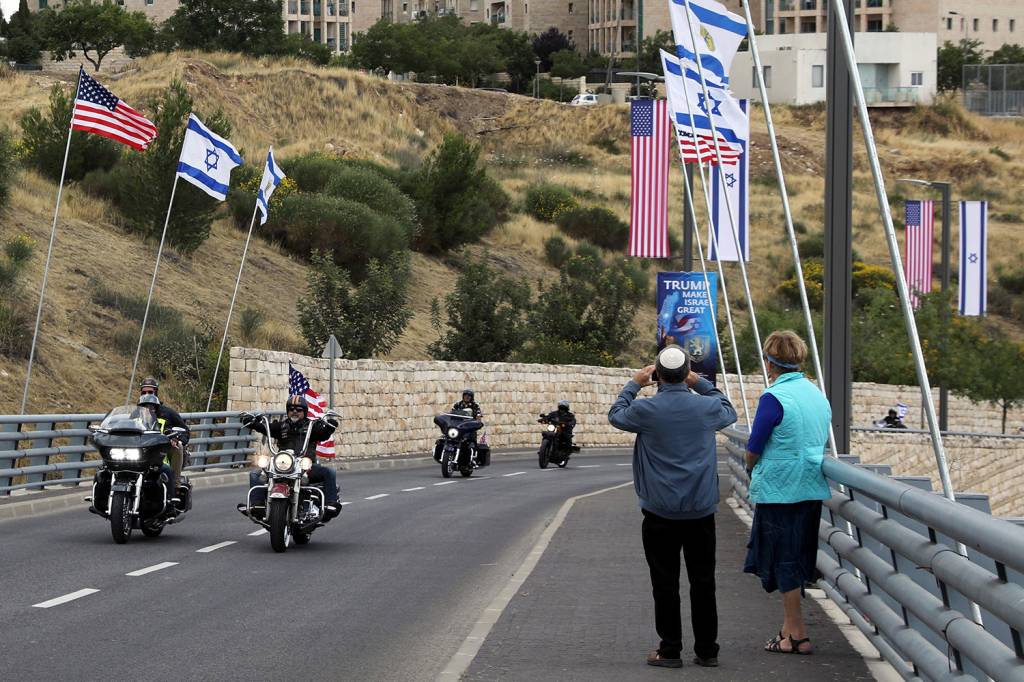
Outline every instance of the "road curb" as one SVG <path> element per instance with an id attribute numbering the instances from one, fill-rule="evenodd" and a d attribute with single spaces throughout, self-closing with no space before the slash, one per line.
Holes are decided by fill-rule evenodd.
<path id="1" fill-rule="evenodd" d="M 91 493 L 89 486 L 80 485 L 69 489 L 67 493 L 52 494 L 31 499 L 0 503 L 0 523 L 11 520 L 49 514 L 75 508 L 84 508 L 83 498 Z M 388 470 L 432 466 L 436 464 L 431 456 L 421 457 L 394 456 L 374 459 L 354 460 L 344 460 L 336 463 L 333 468 L 344 471 Z M 242 485 L 248 478 L 247 466 L 245 470 L 228 473 L 210 472 L 197 472 L 188 475 L 194 489 L 210 488 L 231 485 Z M 527 450 L 515 449 L 516 450 L 495 451 L 494 456 L 499 459 L 520 459 L 534 456 L 537 452 L 532 449 Z M 620 449 L 613 447 L 592 447 L 587 450 L 593 452 Z"/>
<path id="2" fill-rule="evenodd" d="M 531 574 L 576 501 L 632 485 L 634 481 L 630 480 L 623 483 L 572 497 L 566 500 L 518 568 L 512 575 L 504 587 L 485 609 L 460 647 L 437 677 L 437 681 L 459 680 L 472 663 L 490 632 L 508 605 Z"/>

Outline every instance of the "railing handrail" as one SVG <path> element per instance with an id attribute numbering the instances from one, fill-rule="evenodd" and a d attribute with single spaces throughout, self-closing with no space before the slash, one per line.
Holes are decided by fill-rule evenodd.
<path id="1" fill-rule="evenodd" d="M 849 429 L 853 432 L 860 432 L 864 433 L 873 432 L 888 434 L 903 434 L 930 435 L 930 431 L 922 429 L 912 428 L 907 428 L 901 429 L 870 426 L 864 426 L 860 427 L 854 426 Z M 965 437 L 1002 438 L 1011 439 L 1024 439 L 1024 434 L 1014 433 L 977 432 L 961 431 L 941 431 L 942 436 Z"/>

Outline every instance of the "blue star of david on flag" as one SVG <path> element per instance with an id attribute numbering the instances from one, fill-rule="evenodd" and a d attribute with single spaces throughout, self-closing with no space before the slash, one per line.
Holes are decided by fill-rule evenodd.
<path id="1" fill-rule="evenodd" d="M 716 100 L 709 92 L 708 97 L 711 99 L 712 107 L 710 115 L 722 116 L 720 109 L 723 100 Z M 703 92 L 698 94 L 698 108 L 706 114 L 708 113 L 707 103 Z"/>
<path id="2" fill-rule="evenodd" d="M 735 174 L 731 173 L 725 173 L 725 180 L 728 187 L 732 188 L 737 181 Z"/>
<path id="3" fill-rule="evenodd" d="M 177 171 L 177 176 L 189 182 L 219 201 L 224 201 L 229 188 L 231 170 L 244 162 L 237 150 L 229 141 L 213 132 L 198 119 L 195 115 L 191 113 L 186 129 Z"/>

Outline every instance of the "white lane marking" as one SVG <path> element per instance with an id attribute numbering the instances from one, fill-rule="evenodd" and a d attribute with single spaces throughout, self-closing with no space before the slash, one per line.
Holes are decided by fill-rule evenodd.
<path id="1" fill-rule="evenodd" d="M 469 481 L 482 480 L 486 480 L 492 478 L 489 476 L 474 476 L 474 477 L 463 480 Z M 521 472 L 524 473 L 526 472 Z"/>
<path id="2" fill-rule="evenodd" d="M 522 471 L 516 472 L 503 475 L 503 477 L 509 477 L 526 474 L 525 473 L 527 472 Z"/>
<path id="3" fill-rule="evenodd" d="M 409 492 L 421 490 L 425 489 L 424 485 L 419 487 L 415 487 L 401 490 L 403 491 L 401 492 Z"/>
<path id="4" fill-rule="evenodd" d="M 573 468 L 598 468 L 602 465 L 577 465 L 577 466 Z"/>
<path id="5" fill-rule="evenodd" d="M 450 484 L 456 483 L 456 481 L 444 481 L 436 483 L 432 484 L 435 486 L 449 485 Z"/>
<path id="6" fill-rule="evenodd" d="M 354 501 L 340 501 L 340 503 L 342 506 L 342 507 L 350 505 L 354 503 Z"/>
<path id="7" fill-rule="evenodd" d="M 196 550 L 197 553 L 209 553 L 217 550 L 221 548 L 236 544 L 236 541 L 224 541 L 219 543 Z"/>
<path id="8" fill-rule="evenodd" d="M 86 588 L 33 605 L 33 607 L 40 608 L 49 608 L 63 604 L 100 591 L 98 589 Z"/>
<path id="9" fill-rule="evenodd" d="M 617 463 L 616 466 L 631 466 L 631 463 Z"/>
<path id="10" fill-rule="evenodd" d="M 178 562 L 163 562 L 151 566 L 127 573 L 124 575 L 129 576 L 136 577 L 140 576 L 174 566 L 178 564 Z"/>
<path id="11" fill-rule="evenodd" d="M 389 496 L 389 494 L 384 493 L 386 494 L 379 494 L 371 496 L 364 498 L 366 500 L 374 500 Z"/>
<path id="12" fill-rule="evenodd" d="M 247 535 L 252 536 L 260 536 L 260 535 L 268 533 L 268 530 L 264 528 L 259 529 L 259 530 L 252 532 Z"/>

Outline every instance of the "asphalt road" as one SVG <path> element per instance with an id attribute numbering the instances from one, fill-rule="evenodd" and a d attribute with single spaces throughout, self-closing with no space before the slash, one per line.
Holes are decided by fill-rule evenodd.
<path id="1" fill-rule="evenodd" d="M 263 680 L 267 679 L 434 680 L 488 604 L 520 564 L 546 523 L 567 498 L 631 480 L 628 450 L 581 453 L 567 469 L 538 469 L 533 459 L 496 460 L 469 479 L 442 480 L 438 467 L 344 473 L 338 477 L 346 507 L 341 516 L 314 534 L 311 543 L 279 555 L 272 552 L 268 537 L 233 508 L 243 495 L 243 486 L 196 490 L 193 511 L 182 524 L 168 527 L 159 539 L 147 539 L 136 531 L 126 546 L 113 545 L 108 522 L 81 509 L 0 523 L 0 680 Z"/>

